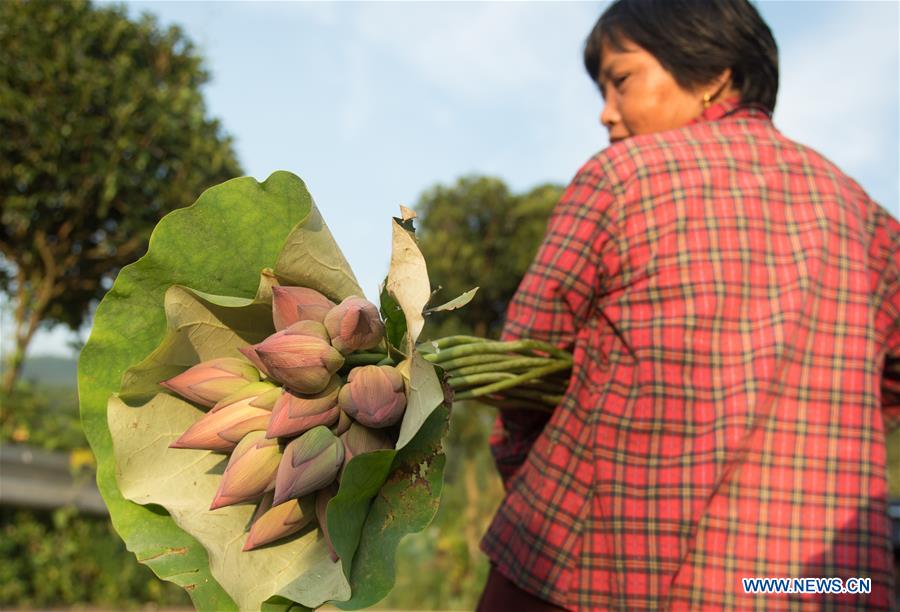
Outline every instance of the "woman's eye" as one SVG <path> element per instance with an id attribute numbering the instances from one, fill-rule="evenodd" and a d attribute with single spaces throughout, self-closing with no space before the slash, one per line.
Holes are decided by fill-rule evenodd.
<path id="1" fill-rule="evenodd" d="M 619 77 L 615 77 L 612 81 L 614 86 L 619 88 L 629 76 L 630 75 L 626 74 Z"/>

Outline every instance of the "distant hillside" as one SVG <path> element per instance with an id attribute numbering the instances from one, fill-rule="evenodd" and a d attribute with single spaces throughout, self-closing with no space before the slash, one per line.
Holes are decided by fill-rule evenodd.
<path id="1" fill-rule="evenodd" d="M 77 376 L 77 359 L 71 358 L 48 356 L 37 356 L 26 360 L 23 369 L 23 378 L 45 385 L 62 387 L 66 386 L 75 387 Z"/>

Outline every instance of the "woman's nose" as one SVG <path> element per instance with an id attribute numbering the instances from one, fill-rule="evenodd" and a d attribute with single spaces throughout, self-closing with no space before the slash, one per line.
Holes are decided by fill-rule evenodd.
<path id="1" fill-rule="evenodd" d="M 609 130 L 614 125 L 619 122 L 620 118 L 617 108 L 613 100 L 607 99 L 605 101 L 603 109 L 600 115 L 600 123 Z"/>

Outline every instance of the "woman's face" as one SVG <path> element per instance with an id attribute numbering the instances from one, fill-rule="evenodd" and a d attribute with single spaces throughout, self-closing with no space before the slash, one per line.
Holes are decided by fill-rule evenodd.
<path id="1" fill-rule="evenodd" d="M 657 132 L 682 127 L 701 114 L 703 110 L 703 96 L 706 91 L 689 91 L 678 85 L 672 75 L 661 66 L 654 56 L 626 38 L 621 50 L 614 49 L 606 40 L 602 47 L 602 60 L 598 80 L 605 104 L 599 120 L 607 128 L 611 142 L 637 135 Z"/>

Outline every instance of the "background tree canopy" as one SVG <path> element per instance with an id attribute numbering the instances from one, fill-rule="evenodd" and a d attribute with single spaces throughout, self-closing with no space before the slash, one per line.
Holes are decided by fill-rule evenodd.
<path id="1" fill-rule="evenodd" d="M 118 269 L 143 254 L 155 223 L 170 210 L 191 204 L 203 189 L 242 173 L 230 141 L 217 121 L 207 118 L 201 87 L 210 78 L 192 44 L 176 26 L 162 31 L 151 16 L 144 16 L 138 23 L 128 20 L 122 8 L 94 8 L 88 1 L 42 2 L 0 1 L 0 168 L 0 253 L 0 286 L 11 298 L 15 308 L 16 348 L 8 366 L 3 386 L 11 389 L 31 338 L 41 322 L 66 324 L 77 330 Z"/>
<path id="2" fill-rule="evenodd" d="M 472 302 L 462 309 L 436 315 L 425 332 L 432 338 L 461 333 L 490 337 L 499 337 L 507 306 L 532 260 L 544 235 L 551 211 L 562 193 L 562 187 L 551 184 L 541 185 L 521 195 L 512 194 L 501 180 L 488 177 L 470 176 L 458 179 L 452 186 L 437 185 L 422 194 L 416 206 L 420 219 L 417 233 L 422 251 L 427 262 L 432 287 L 443 287 L 434 303 L 454 297 L 476 286 L 481 287 Z"/>

